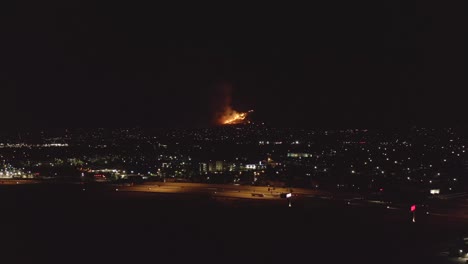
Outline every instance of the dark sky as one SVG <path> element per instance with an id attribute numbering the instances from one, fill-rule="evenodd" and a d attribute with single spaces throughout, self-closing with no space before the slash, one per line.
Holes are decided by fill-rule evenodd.
<path id="1" fill-rule="evenodd" d="M 463 1 L 406 1 L 384 0 L 357 3 L 353 1 L 321 1 L 308 6 L 237 5 L 233 3 L 216 6 L 188 5 L 168 6 L 113 2 L 101 5 L 82 1 L 42 1 L 20 2 L 10 10 L 1 10 L 0 66 L 2 126 L 78 127 L 95 126 L 189 127 L 210 125 L 221 87 L 232 86 L 232 105 L 237 110 L 255 109 L 255 119 L 277 126 L 318 127 L 367 127 L 402 126 L 419 124 L 432 126 L 460 124 L 467 121 L 468 103 L 462 93 L 466 85 L 466 36 Z"/>

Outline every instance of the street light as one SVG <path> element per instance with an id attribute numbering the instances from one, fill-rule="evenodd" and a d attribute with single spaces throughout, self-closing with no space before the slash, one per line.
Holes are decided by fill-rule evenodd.
<path id="1" fill-rule="evenodd" d="M 288 200 L 288 207 L 292 207 L 291 200 L 292 194 L 291 193 L 287 193 L 286 196 L 286 197 Z"/>
<path id="2" fill-rule="evenodd" d="M 412 220 L 413 224 L 415 221 L 415 217 L 416 205 L 412 205 L 410 209 L 413 214 Z"/>

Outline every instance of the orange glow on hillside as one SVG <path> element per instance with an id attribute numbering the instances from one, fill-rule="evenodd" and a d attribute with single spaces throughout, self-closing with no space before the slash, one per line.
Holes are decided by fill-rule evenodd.
<path id="1" fill-rule="evenodd" d="M 253 112 L 253 110 L 251 110 L 247 112 L 238 112 L 230 108 L 227 108 L 223 115 L 221 116 L 220 121 L 221 124 L 226 125 L 240 124 L 245 122 L 247 121 L 246 119 L 249 113 Z"/>

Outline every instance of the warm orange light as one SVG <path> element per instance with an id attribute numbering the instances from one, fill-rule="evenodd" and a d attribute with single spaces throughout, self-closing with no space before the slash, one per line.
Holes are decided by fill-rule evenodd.
<path id="1" fill-rule="evenodd" d="M 246 119 L 249 113 L 253 112 L 253 110 L 251 110 L 247 112 L 238 112 L 229 108 L 228 108 L 222 116 L 221 115 L 220 122 L 221 124 L 226 125 L 238 124 L 243 123 Z"/>

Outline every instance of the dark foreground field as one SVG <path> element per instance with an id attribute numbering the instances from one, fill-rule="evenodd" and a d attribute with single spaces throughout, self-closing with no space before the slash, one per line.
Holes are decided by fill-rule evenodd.
<path id="1" fill-rule="evenodd" d="M 84 191 L 78 186 L 23 185 L 19 186 L 1 186 L 0 191 L 1 257 L 3 263 L 440 263 L 441 259 L 435 256 L 442 242 L 466 230 L 465 223 L 440 219 L 436 220 L 424 219 L 413 225 L 406 216 L 388 214 L 389 211 L 347 207 L 331 202 L 298 201 L 289 209 L 284 202 L 256 202 L 231 200 L 219 201 L 208 197 L 116 192 L 109 188 L 91 188 Z"/>

